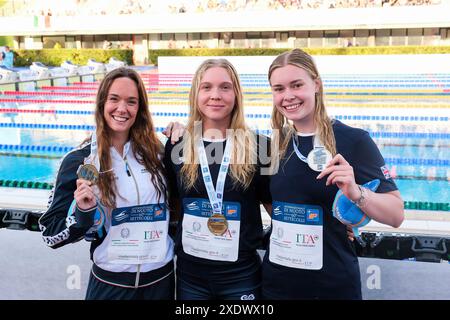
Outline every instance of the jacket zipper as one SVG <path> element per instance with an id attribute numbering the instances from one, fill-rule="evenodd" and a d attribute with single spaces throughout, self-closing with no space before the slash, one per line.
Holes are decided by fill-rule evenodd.
<path id="1" fill-rule="evenodd" d="M 127 160 L 126 156 L 124 159 L 126 167 L 125 165 L 125 167 L 127 174 L 130 178 L 131 176 L 133 180 L 136 188 L 137 194 L 137 201 L 139 206 L 140 204 L 140 195 L 138 185 L 132 170 L 130 168 L 127 161 Z"/>
<path id="2" fill-rule="evenodd" d="M 138 185 L 135 177 L 132 170 L 130 169 L 126 156 L 124 158 L 125 164 L 125 168 L 128 176 L 133 178 L 134 183 L 136 188 L 137 196 L 137 200 L 139 206 L 140 204 L 140 197 Z M 138 288 L 139 286 L 140 274 L 141 264 L 137 264 L 137 269 L 135 283 L 135 288 Z"/>

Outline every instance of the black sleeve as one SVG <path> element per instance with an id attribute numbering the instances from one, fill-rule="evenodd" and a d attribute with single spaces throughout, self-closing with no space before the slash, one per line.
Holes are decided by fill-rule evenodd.
<path id="1" fill-rule="evenodd" d="M 270 170 L 269 172 L 271 162 L 270 151 L 270 146 L 271 140 L 269 137 L 262 135 L 257 135 L 258 172 L 256 173 L 257 177 L 257 191 L 259 198 L 261 202 L 267 204 L 271 204 L 272 200 L 270 192 Z"/>
<path id="2" fill-rule="evenodd" d="M 352 164 L 355 176 L 355 181 L 359 184 L 363 184 L 375 179 L 380 179 L 380 185 L 376 192 L 380 193 L 384 193 L 397 190 L 397 186 L 390 175 L 384 159 L 375 143 L 366 131 L 355 145 L 353 158 L 354 160 Z"/>
<path id="3" fill-rule="evenodd" d="M 76 189 L 77 171 L 79 165 L 83 164 L 84 156 L 79 150 L 78 150 L 67 155 L 62 162 L 58 172 L 55 185 L 50 196 L 49 207 L 39 220 L 40 227 L 42 231 L 42 235 L 45 243 L 52 248 L 57 248 L 69 243 L 72 243 L 81 240 L 86 232 L 93 224 L 94 220 L 95 208 L 86 212 L 82 212 L 76 208 L 75 204 L 70 208 L 75 199 L 73 194 Z"/>
<path id="4" fill-rule="evenodd" d="M 174 148 L 174 145 L 171 144 L 170 137 L 165 144 L 165 149 L 163 162 L 166 172 L 168 185 L 169 189 L 169 193 L 171 198 L 178 198 L 179 196 L 177 186 L 177 179 L 176 174 L 172 160 L 172 152 L 177 152 L 175 151 L 179 148 Z M 177 143 L 175 146 L 179 146 L 181 144 Z"/>
<path id="5" fill-rule="evenodd" d="M 170 139 L 168 139 L 165 146 L 164 151 L 164 157 L 163 161 L 166 172 L 167 185 L 169 189 L 169 199 L 170 221 L 171 221 L 170 228 L 170 233 L 173 238 L 176 232 L 177 223 L 180 219 L 181 211 L 181 203 L 177 185 L 177 178 L 174 165 L 172 159 L 172 152 L 179 150 L 180 144 L 176 143 L 177 149 L 171 144 Z"/>

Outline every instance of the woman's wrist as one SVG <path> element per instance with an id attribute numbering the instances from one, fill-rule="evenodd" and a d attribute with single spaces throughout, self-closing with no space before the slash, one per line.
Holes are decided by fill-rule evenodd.
<path id="1" fill-rule="evenodd" d="M 369 196 L 368 189 L 359 185 L 357 185 L 360 193 L 358 199 L 357 199 L 353 201 L 352 202 L 361 209 L 365 208 L 367 205 L 368 198 Z"/>
<path id="2" fill-rule="evenodd" d="M 78 211 L 83 212 L 90 212 L 95 209 L 97 208 L 97 204 L 96 204 L 93 206 L 89 208 L 83 209 L 85 208 L 80 208 L 77 203 L 76 207 Z"/>

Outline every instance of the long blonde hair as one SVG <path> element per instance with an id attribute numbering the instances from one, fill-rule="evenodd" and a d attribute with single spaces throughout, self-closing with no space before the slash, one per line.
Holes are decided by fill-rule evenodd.
<path id="1" fill-rule="evenodd" d="M 110 149 L 112 145 L 110 129 L 105 120 L 104 115 L 104 108 L 111 85 L 117 78 L 129 78 L 136 84 L 138 92 L 139 103 L 139 107 L 134 124 L 130 127 L 129 136 L 133 152 L 135 157 L 140 164 L 144 165 L 150 174 L 151 180 L 155 187 L 159 200 L 163 196 L 167 197 L 167 190 L 164 181 L 165 172 L 161 161 L 159 157 L 163 157 L 163 146 L 157 137 L 150 112 L 148 106 L 148 99 L 145 87 L 138 73 L 132 69 L 123 67 L 111 71 L 107 74 L 100 84 L 96 99 L 95 119 L 98 149 L 98 153 L 100 161 L 100 171 L 107 171 L 112 167 Z M 110 208 L 116 208 L 116 200 L 117 188 L 114 176 L 111 171 L 111 173 L 100 174 L 98 185 L 100 192 L 102 204 Z"/>
<path id="2" fill-rule="evenodd" d="M 195 142 L 202 138 L 200 130 L 194 130 L 197 121 L 201 121 L 203 116 L 199 109 L 198 100 L 198 95 L 201 81 L 206 71 L 213 67 L 220 67 L 226 70 L 232 80 L 233 88 L 235 95 L 235 103 L 231 115 L 231 119 L 229 129 L 234 129 L 230 137 L 233 141 L 233 148 L 231 152 L 230 175 L 233 181 L 233 185 L 239 184 L 245 189 L 249 186 L 256 170 L 256 141 L 254 133 L 246 126 L 243 108 L 243 96 L 240 81 L 237 72 L 231 63 L 225 59 L 207 59 L 198 68 L 193 78 L 189 95 L 190 114 L 185 133 L 183 137 L 183 153 L 184 163 L 181 169 L 181 175 L 184 186 L 186 190 L 192 189 L 198 177 L 198 167 L 199 165 L 198 156 L 195 151 Z"/>
<path id="3" fill-rule="evenodd" d="M 316 126 L 316 131 L 327 150 L 329 150 L 333 156 L 336 154 L 336 144 L 334 134 L 332 127 L 333 122 L 327 114 L 324 103 L 323 86 L 321 79 L 316 66 L 311 56 L 302 50 L 298 49 L 293 49 L 277 56 L 270 66 L 268 74 L 269 83 L 273 71 L 278 68 L 288 65 L 292 65 L 300 68 L 306 71 L 313 80 L 319 80 L 319 90 L 315 95 L 314 122 Z M 274 104 L 273 108 L 271 120 L 272 129 L 277 132 L 276 137 L 273 141 L 273 147 L 279 147 L 280 157 L 284 157 L 289 141 L 296 131 L 293 126 L 283 114 L 278 111 Z"/>

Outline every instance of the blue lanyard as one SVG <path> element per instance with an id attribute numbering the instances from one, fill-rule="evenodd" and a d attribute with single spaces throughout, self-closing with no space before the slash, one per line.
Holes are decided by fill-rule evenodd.
<path id="1" fill-rule="evenodd" d="M 296 142 L 298 138 L 296 137 L 298 136 L 294 136 L 292 142 L 293 140 L 293 147 L 296 154 L 300 160 L 306 163 L 308 163 L 307 157 L 304 156 L 300 151 L 297 146 Z M 313 138 L 313 150 L 318 149 L 325 149 L 325 148 L 317 134 L 315 134 Z"/>
<path id="2" fill-rule="evenodd" d="M 302 154 L 298 148 L 296 143 L 297 137 L 293 137 L 293 147 L 295 152 L 300 160 L 306 163 L 307 163 L 307 158 Z"/>
<path id="3" fill-rule="evenodd" d="M 331 162 L 332 157 L 331 153 L 325 148 L 317 134 L 315 134 L 313 140 L 313 150 L 310 151 L 306 158 L 299 150 L 296 143 L 297 138 L 296 135 L 293 139 L 293 147 L 295 152 L 301 161 L 307 163 L 310 168 L 315 171 L 319 171 L 319 172 L 324 170 L 327 163 Z"/>

